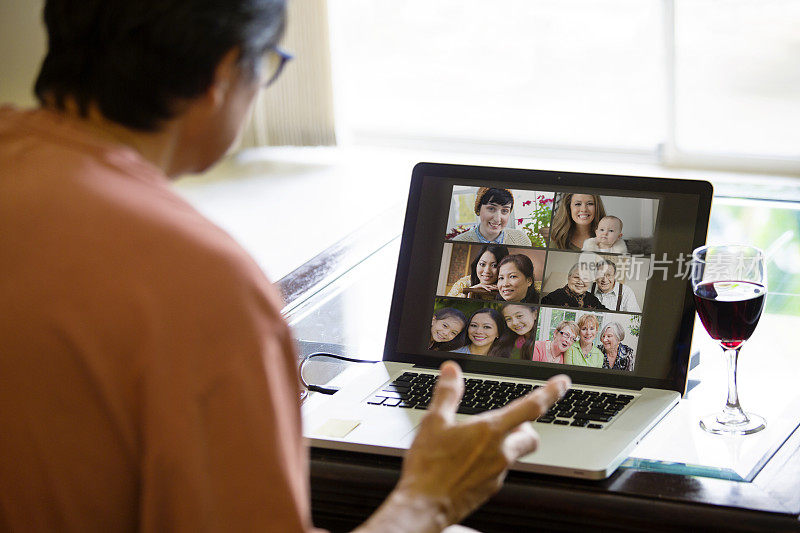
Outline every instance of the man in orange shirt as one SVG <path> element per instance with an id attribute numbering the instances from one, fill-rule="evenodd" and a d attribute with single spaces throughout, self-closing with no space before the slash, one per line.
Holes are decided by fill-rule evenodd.
<path id="1" fill-rule="evenodd" d="M 290 331 L 280 316 L 280 299 L 251 258 L 228 236 L 170 190 L 169 179 L 204 170 L 224 154 L 239 132 L 258 89 L 276 79 L 287 57 L 278 47 L 285 20 L 283 0 L 176 1 L 50 0 L 44 8 L 50 46 L 35 87 L 42 107 L 33 111 L 0 108 L 0 297 L 5 311 L 0 330 L 0 523 L 7 529 L 89 531 L 229 530 L 310 531 L 311 525 L 306 451 L 301 438 L 296 362 Z M 362 527 L 364 531 L 437 531 L 464 518 L 498 488 L 511 461 L 535 449 L 539 438 L 525 421 L 537 418 L 570 384 L 563 376 L 505 408 L 457 423 L 454 415 L 464 387 L 457 364 L 445 362 L 429 412 L 407 457 L 398 487 Z"/>

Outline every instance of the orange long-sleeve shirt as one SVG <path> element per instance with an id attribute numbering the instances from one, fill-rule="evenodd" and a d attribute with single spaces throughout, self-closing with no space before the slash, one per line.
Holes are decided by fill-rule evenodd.
<path id="1" fill-rule="evenodd" d="M 280 299 L 257 266 L 229 236 L 212 224 L 170 189 L 166 176 L 132 150 L 97 138 L 79 122 L 46 110 L 23 111 L 0 108 L 0 447 L 0 529 L 43 531 L 305 531 L 311 529 L 306 454 L 301 435 L 295 355 L 290 334 L 279 313 Z"/>

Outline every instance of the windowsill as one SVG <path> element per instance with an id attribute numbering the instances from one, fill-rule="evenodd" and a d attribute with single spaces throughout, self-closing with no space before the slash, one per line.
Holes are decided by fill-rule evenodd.
<path id="1" fill-rule="evenodd" d="M 229 156 L 202 176 L 188 177 L 178 182 L 176 189 L 203 213 L 231 234 L 254 258 L 273 280 L 279 279 L 349 234 L 368 224 L 386 225 L 388 234 L 396 225 L 380 218 L 405 207 L 411 170 L 416 162 L 424 161 L 613 174 L 623 174 L 709 180 L 714 184 L 716 197 L 749 197 L 785 201 L 800 202 L 800 178 L 713 171 L 668 168 L 635 158 L 588 159 L 576 157 L 537 157 L 515 154 L 488 154 L 374 146 L 349 146 L 345 147 L 270 147 L 251 149 Z"/>

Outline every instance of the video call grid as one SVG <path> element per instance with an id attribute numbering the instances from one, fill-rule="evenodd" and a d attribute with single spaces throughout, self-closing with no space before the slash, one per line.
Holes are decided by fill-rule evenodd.
<path id="1" fill-rule="evenodd" d="M 523 303 L 523 305 L 535 310 L 536 316 L 533 332 L 537 339 L 541 341 L 544 329 L 542 323 L 546 316 L 550 316 L 554 313 L 563 313 L 568 316 L 591 314 L 602 318 L 598 321 L 602 324 L 610 321 L 606 317 L 618 317 L 614 322 L 626 322 L 625 318 L 629 318 L 628 326 L 631 320 L 636 320 L 636 331 L 641 334 L 641 310 L 650 280 L 645 283 L 644 291 L 640 294 L 639 309 L 634 312 L 628 312 L 624 310 L 595 308 L 565 305 L 551 305 L 541 302 L 541 297 L 546 297 L 549 293 L 541 293 L 536 301 Z M 540 291 L 544 288 L 544 281 L 553 272 L 552 265 L 547 266 L 553 252 L 569 255 L 579 258 L 583 252 L 575 250 L 569 251 L 554 245 L 548 234 L 548 238 L 544 240 L 544 246 L 537 246 L 532 242 L 527 246 L 523 243 L 516 243 L 512 248 L 523 250 L 544 251 L 544 257 L 541 277 L 537 278 L 541 282 Z M 567 193 L 562 191 L 531 191 L 550 196 L 544 198 L 550 198 L 549 219 L 551 225 L 559 204 L 565 200 Z M 460 296 L 440 294 L 438 290 L 434 300 L 434 313 L 441 307 L 439 303 L 447 300 L 469 302 L 474 308 L 477 299 Z M 460 241 L 445 234 L 444 243 L 452 246 L 461 245 L 483 247 L 483 243 L 472 241 Z M 654 222 L 657 211 L 657 200 L 649 199 L 618 197 L 612 197 L 636 202 L 649 201 L 653 204 L 652 218 Z M 482 307 L 496 308 L 504 304 L 509 304 L 514 302 L 505 301 L 499 298 L 493 301 L 484 301 Z M 624 253 L 616 253 L 612 251 L 604 251 L 597 255 L 602 258 L 610 258 L 628 255 Z M 633 371 L 633 363 L 626 370 Z M 598 210 L 596 206 L 594 216 L 598 215 Z M 631 358 L 635 362 L 635 350 Z M 653 227 L 650 236 L 652 238 L 655 227 Z M 522 189 L 512 189 L 512 193 Z M 442 269 L 447 268 L 443 261 Z M 602 200 L 598 194 L 595 198 Z M 609 224 L 613 229 L 614 224 Z M 552 329 L 550 324 L 547 329 Z M 480 188 L 472 188 L 480 191 Z M 605 222 L 613 222 L 611 219 Z M 477 300 L 479 306 L 481 300 Z M 596 339 L 593 344 L 597 345 Z"/>

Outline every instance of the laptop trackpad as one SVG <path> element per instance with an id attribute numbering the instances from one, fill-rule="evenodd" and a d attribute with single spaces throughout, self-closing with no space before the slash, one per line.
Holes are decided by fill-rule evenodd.
<path id="1" fill-rule="evenodd" d="M 333 439 L 348 442 L 403 448 L 408 448 L 413 440 L 415 429 L 419 424 L 424 413 L 424 411 L 369 406 L 359 409 L 348 415 L 342 414 L 328 418 L 315 426 L 309 436 L 314 438 Z"/>

